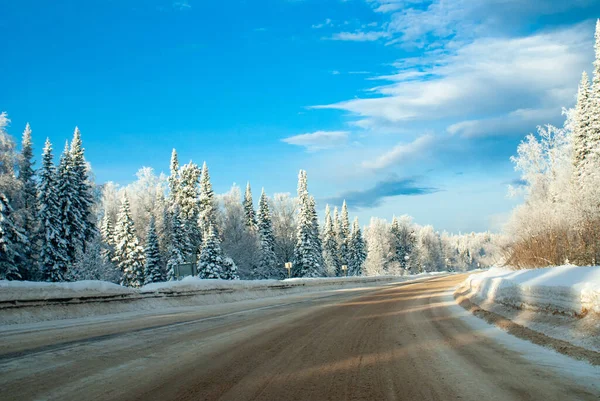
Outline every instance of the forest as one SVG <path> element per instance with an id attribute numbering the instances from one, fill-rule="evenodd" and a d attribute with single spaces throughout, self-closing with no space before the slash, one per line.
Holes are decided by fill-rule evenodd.
<path id="1" fill-rule="evenodd" d="M 492 265 L 498 257 L 497 235 L 486 233 L 455 235 L 435 231 L 433 227 L 414 224 L 409 216 L 393 217 L 391 223 L 374 217 L 366 227 L 361 227 L 356 217 L 351 221 L 347 204 L 325 208 L 323 220 L 319 221 L 315 198 L 309 193 L 306 170 L 299 171 L 297 194 L 276 193 L 269 197 L 263 189 L 256 206 L 249 182 L 244 191 L 235 183 L 227 193 L 215 194 L 206 162 L 201 166 L 192 162 L 180 166 L 176 150 L 172 151 L 169 174 L 157 174 L 149 167 L 141 167 L 134 182 L 124 186 L 109 182 L 97 184 L 86 158 L 80 131 L 76 127 L 71 142 L 66 144 L 57 162 L 51 142 L 47 138 L 37 169 L 29 123 L 24 129 L 20 149 L 8 131 L 10 121 L 6 112 L 0 115 L 0 277 L 7 280 L 51 281 L 103 280 L 137 288 L 149 283 L 178 279 L 177 266 L 193 263 L 201 279 L 283 279 L 289 276 L 284 264 L 292 262 L 291 277 L 322 277 L 376 275 L 397 275 L 434 271 L 461 271 Z"/>

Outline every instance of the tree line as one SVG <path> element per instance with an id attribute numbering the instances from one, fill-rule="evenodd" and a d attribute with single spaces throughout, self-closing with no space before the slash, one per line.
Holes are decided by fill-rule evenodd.
<path id="1" fill-rule="evenodd" d="M 523 194 L 526 201 L 515 209 L 506 227 L 510 242 L 505 248 L 507 264 L 518 267 L 538 267 L 563 264 L 596 265 L 600 263 L 600 47 L 600 19 L 596 23 L 595 44 L 595 58 L 591 83 L 587 72 L 583 72 L 577 94 L 576 108 L 562 111 L 566 118 L 564 126 L 559 128 L 549 125 L 538 128 L 537 135 L 530 134 L 518 147 L 516 156 L 512 158 L 516 170 L 520 172 L 522 185 L 511 188 L 512 194 Z"/>

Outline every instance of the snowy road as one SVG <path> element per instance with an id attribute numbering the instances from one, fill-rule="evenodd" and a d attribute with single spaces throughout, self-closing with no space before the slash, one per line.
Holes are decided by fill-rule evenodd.
<path id="1" fill-rule="evenodd" d="M 3 326 L 0 330 L 0 384 L 2 400 L 393 400 L 599 400 L 600 393 L 580 380 L 560 374 L 541 363 L 534 363 L 487 335 L 485 326 L 471 326 L 461 317 L 448 294 L 466 276 L 460 275 L 369 288 L 322 292 L 196 308 L 185 308 L 135 316 L 130 314 L 83 320 L 47 322 L 29 325 Z"/>

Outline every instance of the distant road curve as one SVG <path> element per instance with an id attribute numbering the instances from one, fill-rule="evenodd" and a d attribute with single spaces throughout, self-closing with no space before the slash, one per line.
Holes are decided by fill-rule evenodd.
<path id="1" fill-rule="evenodd" d="M 600 395 L 581 383 L 561 377 L 544 367 L 536 365 L 468 326 L 448 306 L 448 292 L 464 279 L 466 275 L 453 275 L 416 282 L 306 295 L 296 294 L 286 297 L 175 311 L 129 319 L 104 317 L 81 324 L 76 322 L 54 322 L 0 330 L 0 386 L 3 400 L 236 400 L 545 400 L 598 400 Z"/>

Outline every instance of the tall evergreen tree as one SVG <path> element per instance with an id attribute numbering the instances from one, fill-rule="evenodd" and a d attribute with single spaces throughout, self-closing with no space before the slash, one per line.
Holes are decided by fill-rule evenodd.
<path id="1" fill-rule="evenodd" d="M 251 191 L 250 182 L 248 182 L 246 188 L 243 201 L 243 205 L 246 219 L 246 226 L 252 230 L 256 229 L 257 221 L 255 212 L 253 204 L 252 192 Z"/>
<path id="2" fill-rule="evenodd" d="M 312 227 L 313 245 L 315 257 L 317 261 L 318 266 L 318 275 L 321 276 L 325 275 L 323 257 L 323 252 L 320 231 L 317 212 L 316 211 L 316 201 L 314 197 L 310 195 L 309 201 L 309 205 L 311 217 Z"/>
<path id="3" fill-rule="evenodd" d="M 339 256 L 340 264 L 344 265 L 348 264 L 347 256 L 348 250 L 348 243 L 350 238 L 351 230 L 349 219 L 348 210 L 347 205 L 344 199 L 341 211 L 339 223 L 339 237 L 338 235 Z"/>
<path id="4" fill-rule="evenodd" d="M 177 151 L 173 148 L 171 155 L 170 173 L 168 181 L 169 183 L 169 211 L 171 211 L 179 204 L 179 200 L 177 197 L 179 194 L 180 177 L 179 176 L 179 160 L 177 156 Z"/>
<path id="5" fill-rule="evenodd" d="M 40 237 L 41 241 L 40 258 L 40 266 L 43 280 L 48 281 L 57 282 L 64 281 L 66 277 L 68 266 L 68 261 L 66 240 L 62 235 L 60 207 L 58 196 L 55 167 L 53 162 L 52 146 L 48 138 L 46 140 L 42 158 L 42 165 L 39 173 L 38 196 L 38 202 L 39 208 L 38 215 L 38 219 L 40 226 Z"/>
<path id="6" fill-rule="evenodd" d="M 305 170 L 300 170 L 299 174 L 298 191 L 298 198 L 299 206 L 297 227 L 296 246 L 294 252 L 293 273 L 294 277 L 317 277 L 321 275 L 322 269 L 320 262 L 322 258 L 322 254 L 318 250 L 316 242 L 319 238 L 315 231 L 313 208 L 312 202 L 307 187 L 307 176 Z"/>
<path id="7" fill-rule="evenodd" d="M 399 219 L 395 216 L 394 216 L 390 230 L 391 236 L 393 257 L 392 255 L 392 260 L 398 263 L 400 267 L 406 271 L 411 270 L 411 257 L 415 256 L 413 254 L 415 250 L 417 239 L 414 230 L 411 226 L 410 220 L 405 215 Z"/>
<path id="8" fill-rule="evenodd" d="M 201 171 L 196 164 L 191 162 L 181 167 L 180 172 L 179 186 L 176 198 L 178 202 L 179 214 L 181 221 L 185 227 L 185 232 L 188 238 L 187 241 L 197 252 L 201 244 L 202 240 L 202 233 L 199 226 L 200 206 L 199 200 L 200 196 L 199 187 L 198 187 Z"/>
<path id="9" fill-rule="evenodd" d="M 127 195 L 125 193 L 122 203 L 115 229 L 115 250 L 113 260 L 118 268 L 122 273 L 121 285 L 137 288 L 141 287 L 144 283 L 144 251 L 139 242 L 131 215 L 130 204 Z"/>
<path id="10" fill-rule="evenodd" d="M 34 169 L 33 148 L 30 126 L 28 122 L 23 133 L 22 144 L 22 148 L 19 160 L 19 173 L 18 178 L 21 185 L 21 206 L 19 209 L 19 213 L 22 228 L 28 237 L 28 242 L 24 245 L 23 254 L 24 259 L 20 269 L 22 279 L 29 280 L 33 278 L 33 274 L 32 267 L 36 265 L 36 256 L 39 252 L 34 234 L 38 231 L 38 227 L 36 215 L 38 210 L 37 199 L 37 186 L 34 177 L 35 173 Z"/>
<path id="11" fill-rule="evenodd" d="M 81 233 L 85 231 L 85 225 L 82 219 L 76 198 L 77 194 L 76 187 L 76 180 L 72 166 L 71 156 L 68 141 L 61 156 L 57 172 L 56 180 L 57 184 L 56 188 L 59 202 L 61 236 L 65 241 L 67 245 L 67 255 L 69 263 L 73 263 L 78 252 L 83 248 L 82 237 Z"/>
<path id="12" fill-rule="evenodd" d="M 323 253 L 323 257 L 325 269 L 330 275 L 336 275 L 339 270 L 338 245 L 330 209 L 329 205 L 326 205 L 325 216 L 325 223 L 322 237 Z"/>
<path id="13" fill-rule="evenodd" d="M 22 279 L 19 267 L 23 261 L 24 257 L 22 253 L 24 246 L 27 242 L 27 238 L 15 221 L 13 211 L 8 199 L 5 194 L 0 193 L 0 278 L 8 280 L 18 280 Z"/>
<path id="14" fill-rule="evenodd" d="M 170 164 L 170 175 L 168 179 L 171 201 L 172 206 L 177 203 L 177 197 L 179 185 L 179 163 L 177 154 L 176 149 L 173 149 L 172 152 Z"/>
<path id="15" fill-rule="evenodd" d="M 255 278 L 260 279 L 271 277 L 277 275 L 277 258 L 275 252 L 275 239 L 273 229 L 271 214 L 269 208 L 268 199 L 263 188 L 259 203 L 258 220 L 257 225 L 260 244 L 260 258 L 258 267 L 255 273 Z"/>
<path id="16" fill-rule="evenodd" d="M 200 180 L 200 188 L 199 205 L 200 209 L 199 224 L 203 232 L 207 232 L 210 228 L 211 224 L 216 231 L 216 209 L 214 193 L 210 179 L 209 171 L 206 162 L 204 162 Z"/>
<path id="17" fill-rule="evenodd" d="M 225 262 L 220 245 L 220 241 L 214 227 L 211 225 L 205 235 L 198 263 L 198 274 L 201 279 L 226 279 L 227 277 Z"/>
<path id="18" fill-rule="evenodd" d="M 574 172 L 577 179 L 584 175 L 584 166 L 590 150 L 588 146 L 588 136 L 590 133 L 590 108 L 591 104 L 589 79 L 585 71 L 583 72 L 581 82 L 579 86 L 575 111 L 575 119 L 573 131 L 573 160 Z"/>
<path id="19" fill-rule="evenodd" d="M 105 212 L 101 221 L 100 233 L 101 241 L 104 245 L 101 250 L 101 254 L 105 263 L 112 261 L 114 254 L 114 229 L 112 221 L 108 212 Z"/>
<path id="20" fill-rule="evenodd" d="M 154 217 L 151 217 L 146 239 L 145 252 L 144 284 L 146 284 L 165 281 L 161 265 L 161 258 L 155 221 Z"/>
<path id="21" fill-rule="evenodd" d="M 171 223 L 172 229 L 171 240 L 168 251 L 167 262 L 167 279 L 171 281 L 175 279 L 175 266 L 185 263 L 191 251 L 191 245 L 185 232 L 185 225 L 180 219 L 180 213 L 177 207 L 173 212 L 171 218 Z"/>
<path id="22" fill-rule="evenodd" d="M 589 125 L 587 137 L 587 148 L 590 153 L 589 161 L 591 165 L 587 168 L 590 174 L 597 174 L 598 167 L 600 166 L 600 19 L 597 20 L 595 35 L 595 55 L 593 81 L 590 97 L 588 116 Z"/>
<path id="23" fill-rule="evenodd" d="M 96 223 L 92 211 L 94 205 L 94 201 L 92 191 L 92 186 L 89 179 L 87 163 L 85 159 L 85 150 L 82 144 L 81 135 L 79 130 L 76 126 L 71 144 L 70 153 L 70 164 L 71 174 L 73 181 L 73 207 L 77 209 L 77 213 L 80 217 L 81 221 L 81 226 L 78 231 L 74 231 L 73 233 L 82 248 L 83 252 L 85 252 L 87 242 L 96 232 Z"/>
<path id="24" fill-rule="evenodd" d="M 366 245 L 361 232 L 357 216 L 354 220 L 348 244 L 348 274 L 352 276 L 361 276 L 362 274 L 363 266 L 367 256 Z"/>

